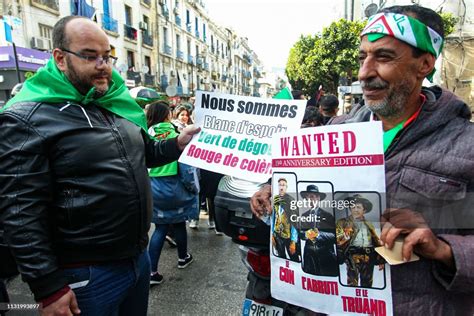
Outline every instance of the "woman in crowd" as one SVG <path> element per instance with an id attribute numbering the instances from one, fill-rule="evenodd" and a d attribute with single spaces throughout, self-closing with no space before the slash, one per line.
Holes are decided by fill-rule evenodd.
<path id="1" fill-rule="evenodd" d="M 193 123 L 190 121 L 191 114 L 189 110 L 186 106 L 182 105 L 178 105 L 175 109 L 174 114 L 174 119 L 172 122 L 178 129 L 178 131 L 180 131 L 188 125 Z"/>
<path id="2" fill-rule="evenodd" d="M 175 161 L 166 165 L 156 168 L 150 169 L 150 175 L 153 197 L 153 216 L 152 221 L 156 227 L 150 241 L 149 250 L 152 271 L 150 284 L 160 284 L 163 280 L 163 276 L 158 273 L 158 265 L 159 259 L 162 249 L 170 224 L 173 225 L 175 239 L 177 244 L 178 258 L 178 268 L 186 268 L 193 260 L 192 255 L 188 253 L 187 244 L 186 220 L 196 217 L 199 211 L 198 204 L 199 186 L 197 172 L 196 168 Z M 166 139 L 176 137 L 178 133 L 171 121 L 171 113 L 168 104 L 163 101 L 157 101 L 149 105 L 147 109 L 147 121 L 149 128 L 149 134 L 158 139 Z"/>

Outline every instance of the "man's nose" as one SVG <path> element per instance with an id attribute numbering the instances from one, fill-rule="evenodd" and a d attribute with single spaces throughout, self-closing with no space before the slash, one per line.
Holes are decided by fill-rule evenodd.
<path id="1" fill-rule="evenodd" d="M 105 68 L 109 66 L 107 62 L 102 58 L 98 58 L 96 61 L 96 68 L 101 69 Z"/>
<path id="2" fill-rule="evenodd" d="M 359 81 L 363 81 L 371 78 L 376 77 L 377 72 L 376 71 L 376 63 L 373 58 L 369 57 L 367 57 L 361 62 L 359 71 L 358 76 Z"/>

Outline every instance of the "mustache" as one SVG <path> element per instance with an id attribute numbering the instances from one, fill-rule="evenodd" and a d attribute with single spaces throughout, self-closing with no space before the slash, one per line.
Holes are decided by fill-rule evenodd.
<path id="1" fill-rule="evenodd" d="M 388 87 L 389 86 L 388 82 L 378 78 L 373 78 L 375 79 L 366 80 L 362 80 L 360 81 L 361 85 L 362 88 L 371 89 L 383 89 Z"/>
<path id="2" fill-rule="evenodd" d="M 104 71 L 101 72 L 96 74 L 94 77 L 98 78 L 101 77 L 105 77 L 110 78 L 111 76 L 112 75 Z"/>

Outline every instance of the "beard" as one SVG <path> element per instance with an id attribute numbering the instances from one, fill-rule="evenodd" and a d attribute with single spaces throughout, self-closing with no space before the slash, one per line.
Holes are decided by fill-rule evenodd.
<path id="1" fill-rule="evenodd" d="M 97 98 L 101 97 L 107 93 L 110 84 L 111 78 L 109 73 L 102 71 L 94 75 L 83 72 L 78 72 L 76 68 L 67 56 L 66 59 L 68 69 L 65 74 L 73 86 L 83 95 L 87 94 L 92 87 L 96 87 L 92 98 Z M 107 76 L 107 85 L 94 85 L 92 82 L 95 77 L 102 77 Z"/>
<path id="2" fill-rule="evenodd" d="M 388 118 L 395 118 L 399 117 L 403 114 L 406 104 L 411 92 L 412 86 L 407 80 L 403 80 L 396 86 L 390 87 L 388 82 L 377 78 L 361 81 L 362 88 L 383 89 L 389 88 L 387 94 L 382 100 L 372 101 L 374 100 L 368 100 L 364 97 L 365 105 L 374 113 L 381 117 Z"/>

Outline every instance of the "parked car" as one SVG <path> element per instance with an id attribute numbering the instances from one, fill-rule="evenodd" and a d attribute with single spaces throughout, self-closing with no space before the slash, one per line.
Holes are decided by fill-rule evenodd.
<path id="1" fill-rule="evenodd" d="M 242 261 L 247 268 L 247 287 L 243 304 L 242 315 L 267 315 L 271 316 L 296 315 L 315 315 L 311 311 L 276 299 L 271 296 L 270 279 L 271 270 L 270 259 L 270 226 L 254 216 L 250 208 L 250 199 L 253 194 L 260 189 L 263 184 L 228 176 L 224 176 L 220 181 L 215 199 L 216 217 L 216 222 L 221 231 L 239 245 L 239 249 Z"/>

